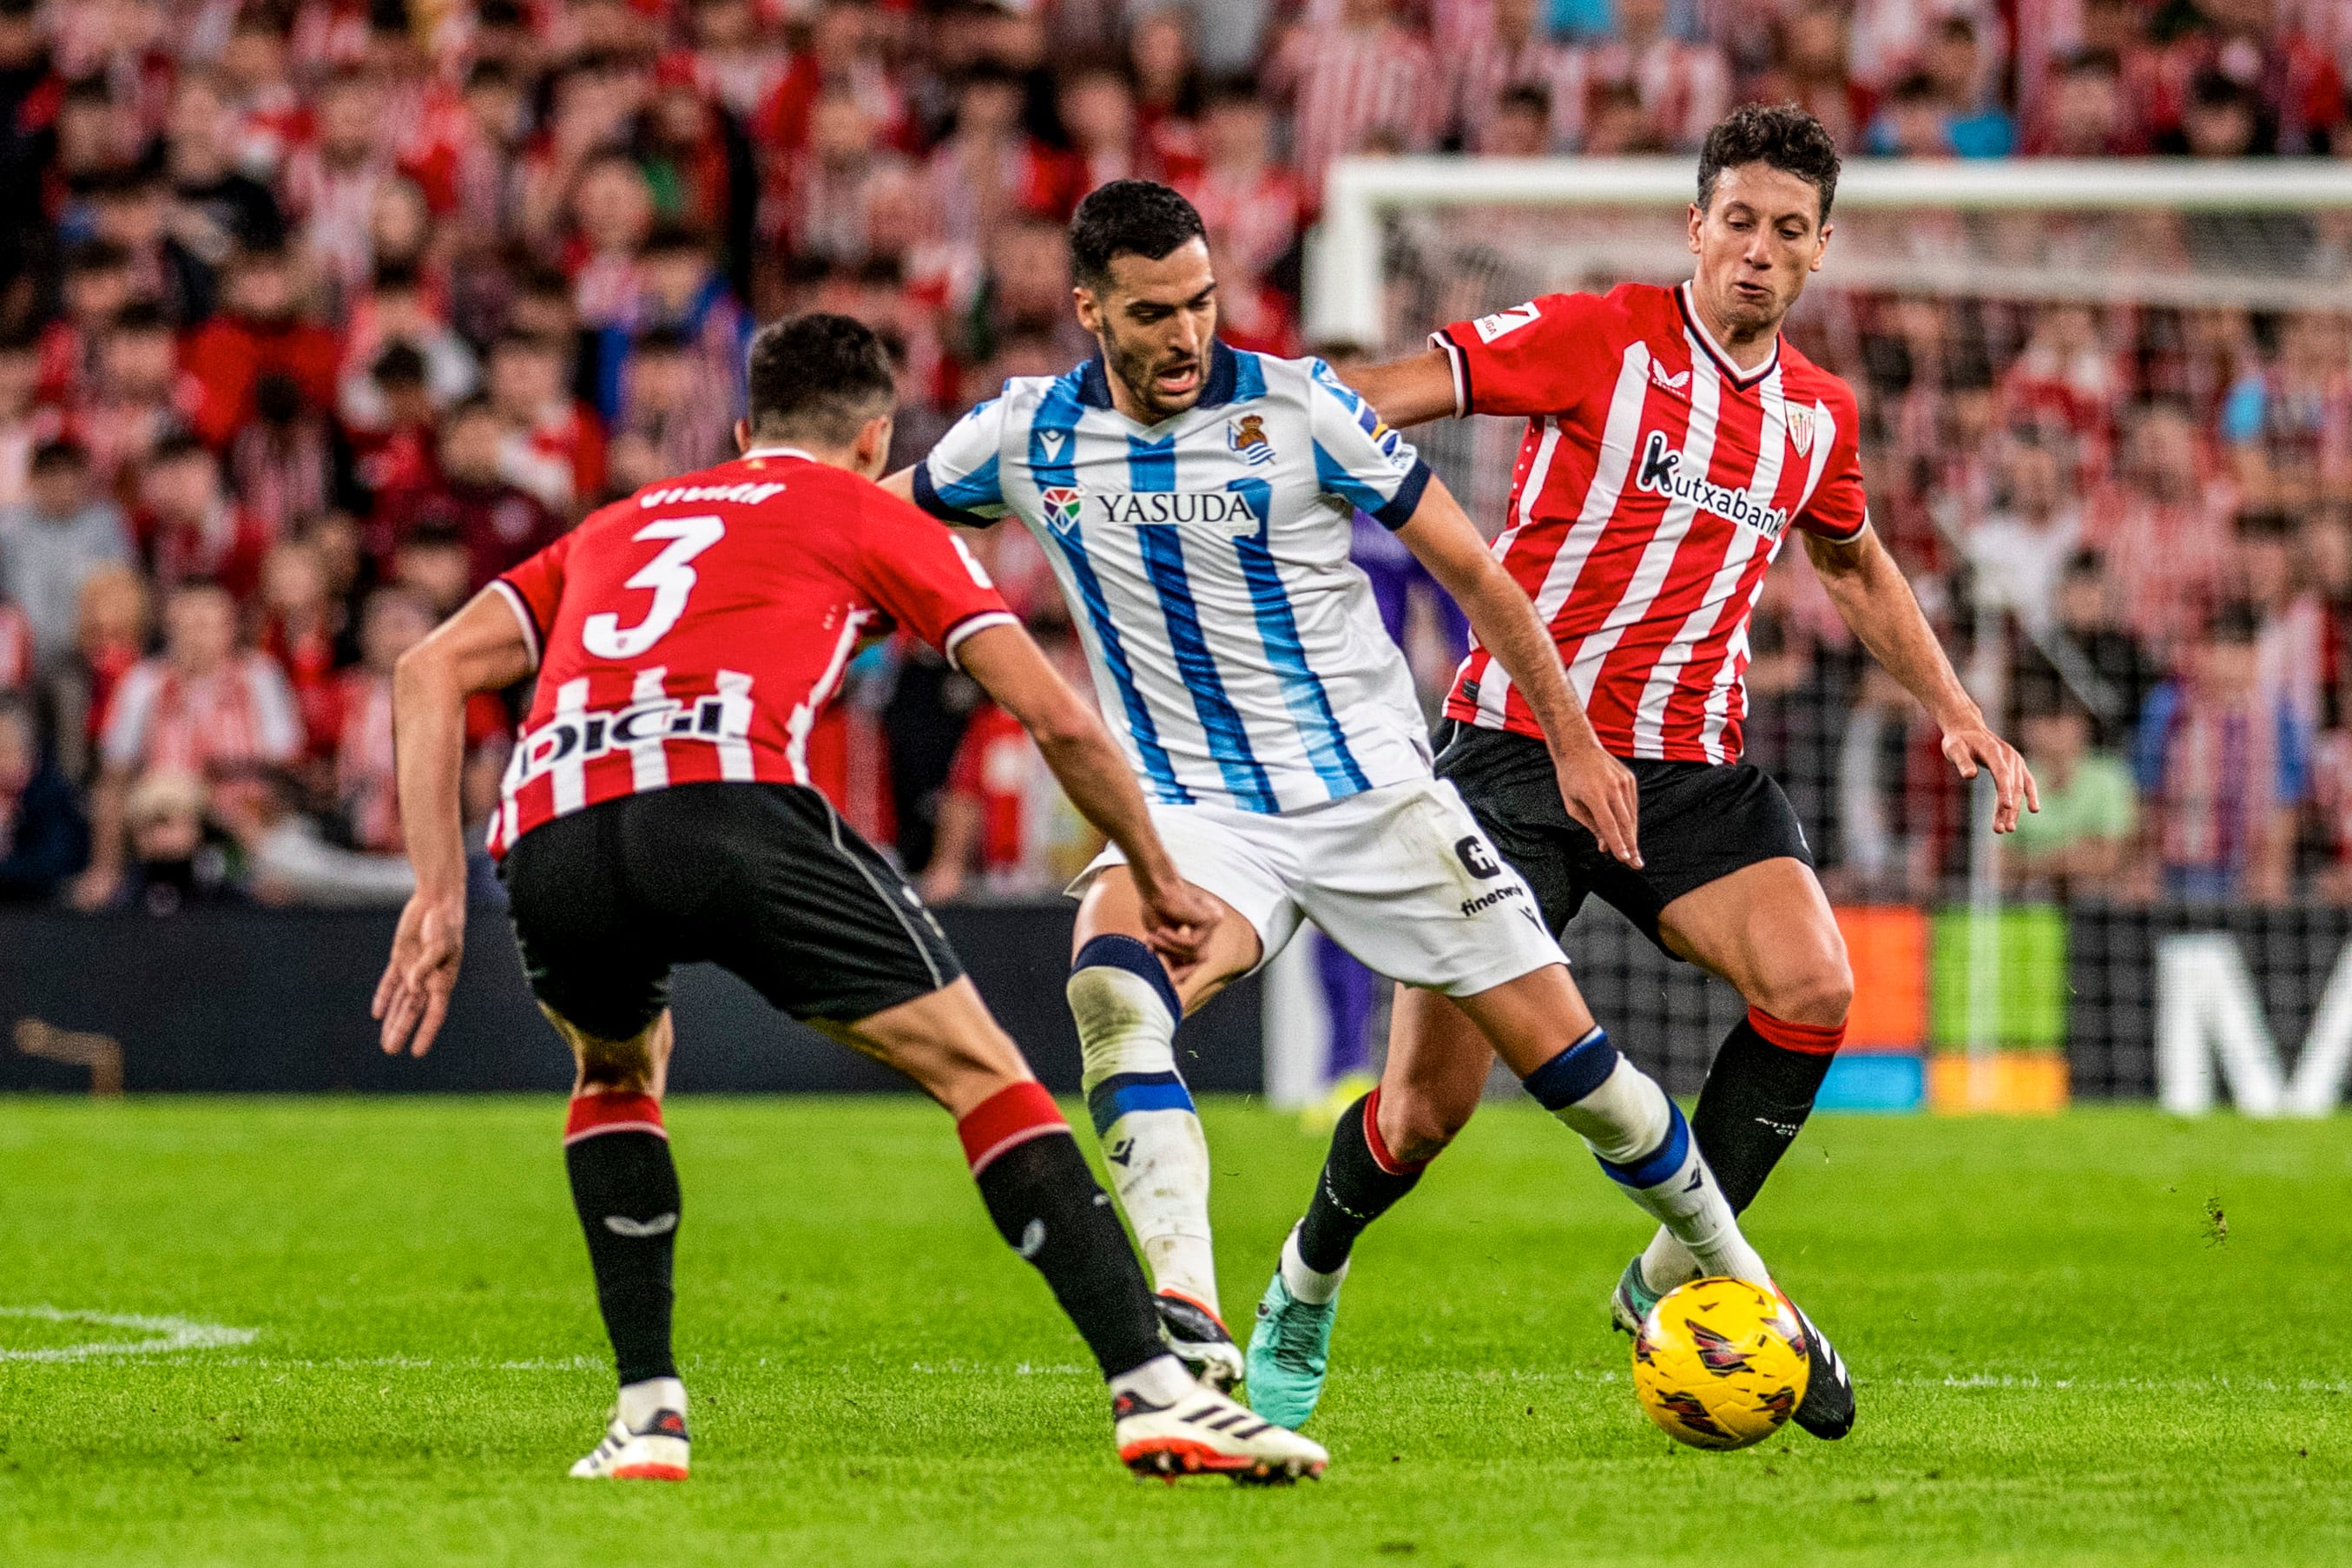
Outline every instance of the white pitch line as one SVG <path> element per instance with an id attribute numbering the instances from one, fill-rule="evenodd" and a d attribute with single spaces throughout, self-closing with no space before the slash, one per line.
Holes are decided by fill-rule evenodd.
<path id="1" fill-rule="evenodd" d="M 184 1317 L 110 1313 L 61 1309 L 47 1305 L 0 1307 L 0 1318 L 90 1325 L 139 1331 L 152 1338 L 25 1349 L 0 1348 L 0 1362 L 64 1363 L 105 1356 L 134 1356 L 248 1344 L 257 1337 L 259 1331 L 204 1323 Z"/>

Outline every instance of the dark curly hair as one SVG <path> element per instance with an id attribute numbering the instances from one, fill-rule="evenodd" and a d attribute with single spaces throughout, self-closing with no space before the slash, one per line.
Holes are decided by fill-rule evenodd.
<path id="1" fill-rule="evenodd" d="M 1794 104 L 1774 105 L 1748 104 L 1734 110 L 1710 129 L 1701 151 L 1697 180 L 1697 204 L 1703 212 L 1710 206 L 1718 176 L 1725 169 L 1759 162 L 1813 184 L 1820 196 L 1818 222 L 1827 223 L 1842 164 L 1834 142 L 1815 116 Z"/>
<path id="2" fill-rule="evenodd" d="M 1098 187 L 1080 203 L 1068 229 L 1073 277 L 1081 285 L 1098 291 L 1108 284 L 1111 261 L 1119 255 L 1133 254 L 1156 262 L 1191 240 L 1206 237 L 1203 222 L 1191 202 L 1169 186 L 1143 180 L 1119 180 Z"/>

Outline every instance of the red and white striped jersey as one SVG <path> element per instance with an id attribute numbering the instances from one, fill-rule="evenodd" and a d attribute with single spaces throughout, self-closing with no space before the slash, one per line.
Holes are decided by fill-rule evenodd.
<path id="1" fill-rule="evenodd" d="M 1602 745 L 1618 757 L 1725 763 L 1739 756 L 1748 622 L 1765 574 L 1791 525 L 1832 539 L 1855 539 L 1868 524 L 1858 457 L 1856 401 L 1848 387 L 1781 340 L 1763 364 L 1743 374 L 1712 340 L 1681 289 L 1626 283 L 1604 296 L 1554 294 L 1433 333 L 1453 365 L 1459 412 L 1528 416 L 1515 470 L 1509 521 L 1494 549 L 1548 624 Z M 1541 735 L 1531 710 L 1486 650 L 1473 647 L 1448 698 L 1448 716 L 1476 725 Z"/>
<path id="2" fill-rule="evenodd" d="M 652 486 L 592 514 L 573 531 L 493 582 L 520 622 L 539 674 L 534 700 L 506 773 L 488 848 L 499 857 L 531 827 L 591 805 L 679 783 L 726 781 L 810 784 L 809 736 L 862 639 L 901 626 L 949 655 L 978 629 L 1015 622 L 973 555 L 942 526 L 856 475 L 819 463 L 794 448 L 776 447 Z"/>

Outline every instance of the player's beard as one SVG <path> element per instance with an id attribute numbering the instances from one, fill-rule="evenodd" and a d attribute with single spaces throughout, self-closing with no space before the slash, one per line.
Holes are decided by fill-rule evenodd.
<path id="1" fill-rule="evenodd" d="M 1187 362 L 1162 356 L 1159 351 L 1148 344 L 1132 344 L 1122 342 L 1114 331 L 1105 331 L 1101 340 L 1109 374 L 1118 379 L 1136 405 L 1149 416 L 1145 423 L 1155 424 L 1185 411 L 1196 405 L 1205 384 L 1205 366 L 1192 361 L 1198 373 L 1191 389 L 1172 401 L 1160 392 L 1156 377 L 1162 372 L 1183 368 Z"/>

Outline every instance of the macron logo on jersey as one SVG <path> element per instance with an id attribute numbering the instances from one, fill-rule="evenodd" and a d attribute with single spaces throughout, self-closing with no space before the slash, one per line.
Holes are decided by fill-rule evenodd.
<path id="1" fill-rule="evenodd" d="M 1702 474 L 1682 473 L 1683 453 L 1668 447 L 1665 434 L 1653 430 L 1648 436 L 1636 479 L 1639 489 L 1683 501 L 1759 532 L 1778 543 L 1790 518 L 1785 508 L 1759 506 L 1747 490 L 1713 483 Z"/>

